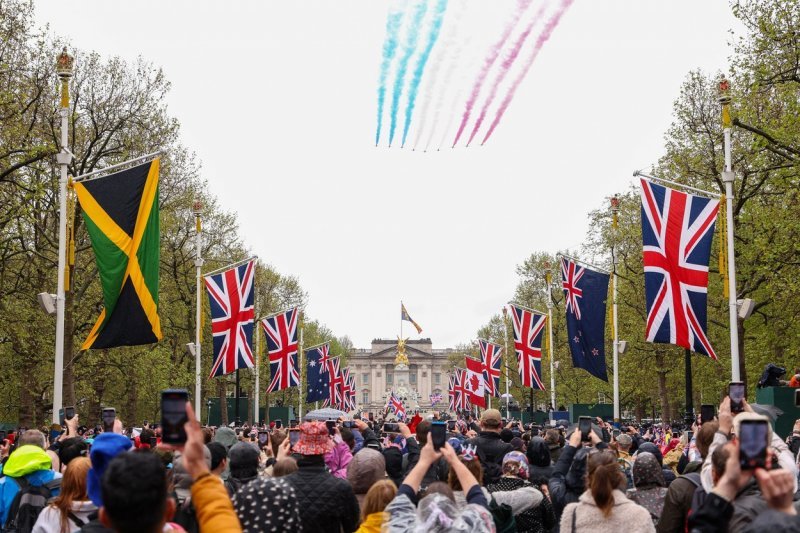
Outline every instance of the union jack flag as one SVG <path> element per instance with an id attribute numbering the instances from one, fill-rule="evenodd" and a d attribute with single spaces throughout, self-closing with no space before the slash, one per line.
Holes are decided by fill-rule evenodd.
<path id="1" fill-rule="evenodd" d="M 430 402 L 433 405 L 442 401 L 443 400 L 443 396 L 441 393 L 437 392 L 435 393 L 434 393 L 429 396 Z"/>
<path id="2" fill-rule="evenodd" d="M 470 393 L 469 389 L 465 388 L 466 372 L 464 369 L 455 368 L 453 373 L 449 379 L 449 406 L 451 411 L 456 411 L 470 409 Z"/>
<path id="3" fill-rule="evenodd" d="M 255 262 L 251 260 L 243 264 L 220 273 L 204 277 L 210 304 L 214 353 L 210 378 L 232 373 L 239 368 L 251 368 L 255 365 L 251 348 L 254 318 L 254 284 Z"/>
<path id="4" fill-rule="evenodd" d="M 646 339 L 650 342 L 674 344 L 717 359 L 707 335 L 707 306 L 708 266 L 719 201 L 674 190 L 642 178 L 642 219 L 643 255 L 647 309 Z"/>
<path id="5" fill-rule="evenodd" d="M 515 350 L 518 360 L 518 369 L 523 386 L 533 388 L 537 390 L 546 390 L 541 379 L 542 344 L 544 327 L 546 323 L 546 316 L 511 304 Z"/>
<path id="6" fill-rule="evenodd" d="M 388 407 L 389 411 L 393 412 L 398 420 L 406 420 L 406 410 L 401 398 L 396 396 L 393 391 L 388 400 Z"/>
<path id="7" fill-rule="evenodd" d="M 270 366 L 271 380 L 267 390 L 272 392 L 300 385 L 300 377 L 297 366 L 298 362 L 298 336 L 297 327 L 299 312 L 297 307 L 262 319 L 260 323 L 265 334 Z"/>
<path id="8" fill-rule="evenodd" d="M 567 314 L 572 312 L 577 320 L 581 320 L 581 310 L 578 299 L 583 297 L 583 290 L 578 285 L 585 272 L 585 268 L 579 267 L 575 262 L 566 260 L 562 258 L 561 264 L 562 276 L 562 285 L 565 295 L 565 306 Z"/>
<path id="9" fill-rule="evenodd" d="M 336 406 L 341 405 L 343 401 L 342 396 L 342 389 L 344 382 L 344 378 L 340 370 L 340 361 L 338 356 L 334 358 L 329 358 L 327 364 L 329 379 L 329 396 L 328 400 L 330 405 Z"/>
<path id="10" fill-rule="evenodd" d="M 342 380 L 340 386 L 340 397 L 341 399 L 337 406 L 339 408 L 345 411 L 355 410 L 355 398 L 356 394 L 355 385 L 355 380 L 354 375 L 350 375 L 350 368 L 345 368 L 342 372 Z"/>
<path id="11" fill-rule="evenodd" d="M 479 343 L 481 354 L 481 361 L 483 368 L 484 385 L 488 394 L 492 396 L 499 396 L 500 392 L 499 388 L 501 371 L 502 357 L 501 358 L 502 347 L 485 340 L 479 339 Z"/>

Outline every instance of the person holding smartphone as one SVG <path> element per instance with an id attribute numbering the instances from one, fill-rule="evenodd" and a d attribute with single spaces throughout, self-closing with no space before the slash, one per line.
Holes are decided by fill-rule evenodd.
<path id="1" fill-rule="evenodd" d="M 724 445 L 735 436 L 736 419 L 745 420 L 751 418 L 755 414 L 752 408 L 746 400 L 742 399 L 742 413 L 731 413 L 731 399 L 726 396 L 720 404 L 718 412 L 718 421 L 719 427 L 710 445 L 701 470 L 701 480 L 704 488 L 708 493 L 714 488 L 711 458 L 716 450 Z M 773 458 L 773 461 L 777 461 L 782 469 L 792 473 L 795 479 L 795 492 L 797 488 L 797 478 L 798 468 L 793 455 L 784 441 L 774 433 L 770 431 L 770 440 L 769 451 Z"/>

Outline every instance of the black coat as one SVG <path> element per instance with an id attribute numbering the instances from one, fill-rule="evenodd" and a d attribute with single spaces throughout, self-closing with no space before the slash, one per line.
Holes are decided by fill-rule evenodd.
<path id="1" fill-rule="evenodd" d="M 477 446 L 477 453 L 480 459 L 484 474 L 484 485 L 495 483 L 499 478 L 502 472 L 502 462 L 505 455 L 513 450 L 511 444 L 504 442 L 500 437 L 499 433 L 493 432 L 481 431 L 477 437 L 467 440 L 465 444 Z"/>
<path id="2" fill-rule="evenodd" d="M 358 529 L 359 519 L 359 505 L 350 484 L 346 480 L 337 478 L 326 471 L 323 456 L 305 456 L 298 460 L 299 470 L 284 478 L 294 487 L 301 512 L 300 516 L 304 531 L 339 533 L 339 532 L 350 533 Z"/>

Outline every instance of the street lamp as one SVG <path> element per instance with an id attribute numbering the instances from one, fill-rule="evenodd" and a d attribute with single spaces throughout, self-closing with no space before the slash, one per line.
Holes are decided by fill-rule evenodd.
<path id="1" fill-rule="evenodd" d="M 56 72 L 61 82 L 60 114 L 61 118 L 61 144 L 60 151 L 56 156 L 56 161 L 60 167 L 59 190 L 59 216 L 57 289 L 56 298 L 56 327 L 53 404 L 52 420 L 54 424 L 59 422 L 58 412 L 62 408 L 63 398 L 63 364 L 65 317 L 65 270 L 67 266 L 66 247 L 68 166 L 71 162 L 73 156 L 68 147 L 69 142 L 68 135 L 69 81 L 73 75 L 74 59 L 64 47 L 62 53 L 58 55 L 56 62 Z"/>

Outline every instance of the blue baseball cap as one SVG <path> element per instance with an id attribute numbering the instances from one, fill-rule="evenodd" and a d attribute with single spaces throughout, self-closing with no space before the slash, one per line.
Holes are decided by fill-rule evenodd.
<path id="1" fill-rule="evenodd" d="M 90 458 L 92 466 L 88 472 L 87 479 L 87 488 L 88 494 L 91 500 L 98 508 L 102 506 L 101 479 L 109 464 L 117 455 L 130 449 L 132 446 L 131 440 L 123 435 L 115 433 L 103 433 L 94 438 L 90 454 Z"/>

